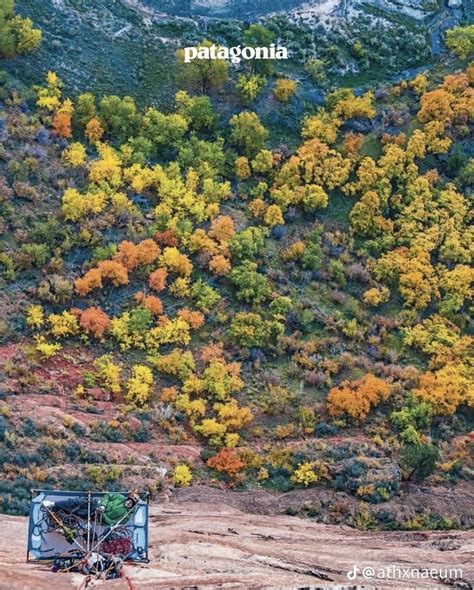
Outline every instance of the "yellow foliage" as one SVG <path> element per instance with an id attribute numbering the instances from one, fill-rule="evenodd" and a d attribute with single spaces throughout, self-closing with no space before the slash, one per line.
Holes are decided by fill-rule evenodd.
<path id="1" fill-rule="evenodd" d="M 364 302 L 369 305 L 375 307 L 389 300 L 390 294 L 390 290 L 386 287 L 382 287 L 380 288 L 373 288 L 366 291 L 363 296 Z"/>
<path id="2" fill-rule="evenodd" d="M 60 314 L 50 314 L 47 319 L 50 326 L 50 331 L 53 336 L 61 338 L 77 334 L 79 331 L 79 325 L 77 317 L 68 311 L 64 311 Z"/>
<path id="3" fill-rule="evenodd" d="M 291 477 L 292 481 L 298 484 L 303 485 L 306 487 L 318 481 L 318 475 L 313 471 L 313 467 L 312 463 L 307 462 L 305 463 L 300 463 L 295 471 Z"/>
<path id="4" fill-rule="evenodd" d="M 98 370 L 99 377 L 102 384 L 110 391 L 115 394 L 119 394 L 121 391 L 121 375 L 122 369 L 121 365 L 116 364 L 112 361 L 112 357 L 109 355 L 103 355 L 97 358 L 94 362 L 95 365 Z"/>
<path id="5" fill-rule="evenodd" d="M 160 346 L 166 344 L 175 344 L 188 345 L 191 339 L 190 332 L 190 325 L 183 319 L 179 317 L 172 319 L 167 319 L 160 325 L 151 329 L 145 337 L 147 346 L 150 349 L 156 349 Z"/>
<path id="6" fill-rule="evenodd" d="M 194 400 L 190 400 L 189 395 L 185 394 L 180 394 L 176 399 L 174 403 L 175 407 L 180 411 L 186 414 L 191 421 L 194 421 L 204 416 L 206 412 L 206 402 L 204 399 L 200 398 Z"/>
<path id="7" fill-rule="evenodd" d="M 285 223 L 281 209 L 278 205 L 274 204 L 268 207 L 264 216 L 264 222 L 271 227 L 273 227 L 276 225 L 282 225 Z"/>
<path id="8" fill-rule="evenodd" d="M 81 143 L 77 142 L 73 142 L 65 149 L 62 155 L 63 158 L 66 163 L 73 167 L 78 167 L 84 164 L 86 157 L 86 149 Z"/>
<path id="9" fill-rule="evenodd" d="M 194 428 L 198 433 L 207 438 L 212 439 L 214 443 L 219 444 L 221 438 L 225 435 L 226 431 L 225 425 L 221 424 L 216 420 L 212 418 L 205 418 L 201 424 L 195 426 Z"/>
<path id="10" fill-rule="evenodd" d="M 134 365 L 132 369 L 132 375 L 127 384 L 127 388 L 126 399 L 138 405 L 144 405 L 149 399 L 152 393 L 153 377 L 152 371 L 149 367 L 142 365 Z"/>
<path id="11" fill-rule="evenodd" d="M 435 414 L 442 415 L 452 415 L 456 410 L 459 405 L 464 404 L 474 408 L 474 373 L 468 366 L 462 363 L 456 364 L 448 364 L 435 372 L 427 372 L 420 377 L 419 386 L 413 391 L 416 397 L 429 404 Z"/>
<path id="12" fill-rule="evenodd" d="M 166 268 L 169 272 L 173 272 L 179 275 L 186 276 L 184 277 L 191 275 L 193 268 L 191 261 L 185 254 L 180 253 L 176 247 L 166 247 L 160 257 L 160 265 Z"/>
<path id="13" fill-rule="evenodd" d="M 235 164 L 236 175 L 238 179 L 242 181 L 248 179 L 251 175 L 251 171 L 249 161 L 247 157 L 243 156 L 237 158 Z"/>
<path id="14" fill-rule="evenodd" d="M 47 359 L 57 354 L 61 350 L 62 346 L 58 343 L 51 343 L 47 342 L 43 336 L 36 336 L 35 339 L 36 343 L 35 348 L 40 353 L 43 358 Z"/>
<path id="15" fill-rule="evenodd" d="M 98 183 L 105 181 L 111 186 L 116 187 L 120 186 L 122 179 L 121 160 L 117 152 L 110 146 L 104 143 L 99 143 L 97 147 L 100 157 L 92 162 L 90 167 L 89 176 L 90 182 Z"/>
<path id="16" fill-rule="evenodd" d="M 190 468 L 185 464 L 180 464 L 174 468 L 172 477 L 172 481 L 175 486 L 182 487 L 188 487 L 190 484 L 193 478 Z"/>
<path id="17" fill-rule="evenodd" d="M 225 404 L 215 404 L 214 407 L 217 413 L 220 422 L 224 424 L 228 430 L 238 430 L 244 427 L 252 421 L 253 417 L 251 410 L 247 407 L 239 407 L 236 399 L 232 399 Z"/>
<path id="18" fill-rule="evenodd" d="M 44 323 L 44 311 L 41 305 L 30 305 L 27 309 L 27 325 L 33 328 L 37 328 L 41 327 Z"/>
<path id="19" fill-rule="evenodd" d="M 296 92 L 298 84 L 296 80 L 281 78 L 276 80 L 274 90 L 274 95 L 277 100 L 281 102 L 288 102 Z"/>

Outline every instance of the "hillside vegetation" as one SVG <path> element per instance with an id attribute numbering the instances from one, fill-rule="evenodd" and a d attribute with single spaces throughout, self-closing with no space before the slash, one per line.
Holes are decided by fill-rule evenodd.
<path id="1" fill-rule="evenodd" d="M 168 110 L 138 105 L 133 96 L 73 94 L 54 71 L 45 72 L 42 84 L 23 91 L 5 72 L 0 79 L 0 272 L 2 308 L 0 361 L 3 373 L 0 415 L 0 509 L 10 513 L 25 513 L 29 487 L 55 485 L 71 488 L 148 486 L 153 493 L 168 485 L 186 487 L 203 481 L 242 490 L 286 491 L 310 488 L 338 493 L 338 498 L 308 515 L 361 528 L 448 528 L 470 526 L 469 515 L 454 516 L 420 505 L 404 517 L 374 507 L 410 491 L 410 481 L 449 487 L 471 477 L 473 388 L 471 304 L 474 275 L 472 223 L 474 84 L 472 25 L 447 33 L 447 46 L 455 53 L 434 71 L 360 93 L 341 87 L 326 92 L 323 104 L 298 113 L 299 81 L 265 62 L 246 62 L 238 73 L 224 61 L 184 64 L 179 50 L 172 59 L 182 85 Z M 275 33 L 259 24 L 242 31 L 247 43 L 271 42 Z M 294 127 L 287 145 L 277 122 L 282 119 Z"/>

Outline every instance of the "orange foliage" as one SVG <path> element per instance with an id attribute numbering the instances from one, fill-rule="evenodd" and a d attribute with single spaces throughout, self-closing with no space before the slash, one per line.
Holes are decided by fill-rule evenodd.
<path id="1" fill-rule="evenodd" d="M 149 264 L 153 262 L 157 259 L 160 254 L 160 249 L 157 245 L 155 241 L 151 239 L 146 239 L 142 241 L 137 245 L 138 260 L 142 264 Z"/>
<path id="2" fill-rule="evenodd" d="M 137 292 L 134 298 L 137 302 L 150 311 L 156 316 L 159 316 L 163 314 L 163 305 L 161 300 L 157 297 L 153 295 L 145 296 L 143 292 Z"/>
<path id="3" fill-rule="evenodd" d="M 178 246 L 179 241 L 178 238 L 172 229 L 168 229 L 163 232 L 159 231 L 155 233 L 154 238 L 158 243 L 164 246 L 174 247 Z"/>
<path id="4" fill-rule="evenodd" d="M 364 142 L 364 136 L 359 133 L 353 133 L 349 132 L 344 135 L 343 145 L 343 149 L 345 153 L 350 154 L 355 154 L 359 152 Z"/>
<path id="5" fill-rule="evenodd" d="M 129 241 L 122 241 L 118 246 L 117 252 L 114 257 L 114 260 L 120 263 L 129 271 L 133 271 L 137 267 L 139 260 L 138 248 L 135 244 Z"/>
<path id="6" fill-rule="evenodd" d="M 122 264 L 114 260 L 107 260 L 99 262 L 98 267 L 102 278 L 106 278 L 110 280 L 116 286 L 120 285 L 124 285 L 128 283 L 128 275 L 127 268 Z"/>
<path id="7" fill-rule="evenodd" d="M 76 279 L 74 283 L 75 289 L 79 296 L 85 296 L 93 290 L 97 288 L 102 288 L 102 276 L 100 271 L 96 268 L 90 270 L 81 278 Z"/>
<path id="8" fill-rule="evenodd" d="M 110 319 L 107 314 L 98 307 L 90 307 L 82 312 L 80 319 L 80 326 L 85 330 L 97 338 L 102 338 L 110 323 Z"/>
<path id="9" fill-rule="evenodd" d="M 213 220 L 210 227 L 208 234 L 211 237 L 216 239 L 220 242 L 228 242 L 235 233 L 234 221 L 231 217 L 222 215 Z"/>
<path id="10" fill-rule="evenodd" d="M 233 479 L 245 466 L 245 464 L 234 449 L 228 448 L 222 448 L 215 456 L 208 459 L 207 465 L 218 472 L 225 473 Z"/>
<path id="11" fill-rule="evenodd" d="M 201 312 L 197 311 L 192 311 L 186 308 L 182 308 L 178 313 L 178 316 L 185 320 L 189 325 L 193 329 L 197 329 L 201 327 L 204 323 L 204 316 Z"/>
<path id="12" fill-rule="evenodd" d="M 224 346 L 222 342 L 217 342 L 219 343 L 214 343 L 210 344 L 202 349 L 200 357 L 203 362 L 207 363 L 214 359 L 222 359 L 224 355 Z"/>
<path id="13" fill-rule="evenodd" d="M 100 122 L 97 118 L 93 118 L 87 123 L 85 133 L 87 137 L 91 143 L 96 143 L 100 141 L 104 133 L 104 130 Z"/>
<path id="14" fill-rule="evenodd" d="M 159 292 L 165 288 L 167 275 L 167 271 L 164 269 L 158 269 L 150 274 L 149 279 L 149 285 L 154 291 Z"/>
<path id="15" fill-rule="evenodd" d="M 420 103 L 421 108 L 418 114 L 419 121 L 426 122 L 435 120 L 441 122 L 445 122 L 452 119 L 453 114 L 452 105 L 455 99 L 453 95 L 441 88 L 429 92 L 421 96 Z"/>
<path id="16" fill-rule="evenodd" d="M 220 276 L 226 275 L 230 272 L 231 268 L 231 264 L 229 260 L 222 255 L 217 255 L 213 257 L 209 263 L 209 268 L 215 275 Z"/>
<path id="17" fill-rule="evenodd" d="M 350 382 L 346 380 L 338 386 L 331 389 L 328 395 L 327 401 L 329 414 L 332 416 L 339 416 L 343 414 L 347 414 L 351 417 L 357 420 L 362 420 L 367 417 L 372 407 L 377 405 L 388 398 L 390 391 L 390 386 L 383 380 L 374 376 L 374 375 L 368 372 L 362 379 Z"/>
<path id="18" fill-rule="evenodd" d="M 68 113 L 60 112 L 53 118 L 52 124 L 55 135 L 62 138 L 69 138 L 72 136 L 71 117 Z"/>

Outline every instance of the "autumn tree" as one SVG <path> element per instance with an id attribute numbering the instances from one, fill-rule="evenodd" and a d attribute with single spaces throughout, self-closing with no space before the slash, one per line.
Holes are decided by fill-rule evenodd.
<path id="1" fill-rule="evenodd" d="M 265 77 L 254 74 L 241 74 L 238 78 L 236 86 L 241 101 L 245 104 L 251 104 L 261 93 L 266 84 L 267 81 Z"/>
<path id="2" fill-rule="evenodd" d="M 81 143 L 77 142 L 72 142 L 64 151 L 62 155 L 63 160 L 72 167 L 75 168 L 82 166 L 86 160 L 86 149 Z"/>
<path id="3" fill-rule="evenodd" d="M 58 112 L 54 117 L 52 123 L 54 133 L 59 137 L 69 139 L 72 135 L 72 126 L 71 117 L 68 113 L 62 112 Z"/>
<path id="4" fill-rule="evenodd" d="M 373 119 L 376 115 L 376 111 L 374 105 L 374 96 L 372 92 L 367 92 L 360 96 L 356 96 L 352 90 L 343 88 L 334 91 L 326 97 L 326 106 L 329 111 L 333 113 L 336 117 L 340 117 L 345 120 L 353 118 L 366 118 Z"/>
<path id="5" fill-rule="evenodd" d="M 298 83 L 294 80 L 286 78 L 280 78 L 276 80 L 274 89 L 273 93 L 277 101 L 284 103 L 288 102 L 293 97 L 296 92 Z"/>
<path id="6" fill-rule="evenodd" d="M 159 292 L 165 289 L 167 274 L 167 270 L 163 268 L 159 268 L 151 273 L 149 277 L 149 285 L 154 291 Z"/>
<path id="7" fill-rule="evenodd" d="M 127 270 L 125 266 L 119 262 L 112 260 L 106 260 L 98 263 L 97 267 L 100 273 L 101 277 L 107 279 L 112 282 L 114 286 L 124 285 L 128 283 L 128 274 Z"/>
<path id="8" fill-rule="evenodd" d="M 211 360 L 206 368 L 203 372 L 202 377 L 205 390 L 218 401 L 224 401 L 228 399 L 231 394 L 240 391 L 244 384 L 240 376 L 240 363 L 228 363 L 223 359 L 216 358 Z"/>
<path id="9" fill-rule="evenodd" d="M 127 383 L 127 388 L 126 399 L 138 405 L 143 405 L 147 403 L 152 393 L 153 379 L 153 374 L 149 367 L 142 365 L 134 365 L 132 369 L 132 374 Z"/>
<path id="10" fill-rule="evenodd" d="M 14 0 L 0 0 L 0 57 L 11 58 L 18 54 L 23 54 L 32 51 L 38 47 L 41 42 L 42 34 L 40 30 L 34 28 L 31 19 L 27 18 L 23 18 L 15 13 L 14 8 Z"/>
<path id="11" fill-rule="evenodd" d="M 80 326 L 95 337 L 99 339 L 103 337 L 110 323 L 110 319 L 106 313 L 98 307 L 90 307 L 82 312 L 80 318 Z"/>
<path id="12" fill-rule="evenodd" d="M 231 270 L 231 263 L 227 258 L 222 255 L 218 254 L 211 259 L 209 263 L 209 268 L 214 275 L 219 276 L 223 276 L 228 275 Z"/>
<path id="13" fill-rule="evenodd" d="M 234 449 L 227 448 L 223 448 L 214 456 L 208 459 L 207 464 L 209 467 L 219 472 L 227 475 L 233 479 L 245 468 L 245 463 Z"/>
<path id="14" fill-rule="evenodd" d="M 74 281 L 74 286 L 76 291 L 79 296 L 85 296 L 91 292 L 92 290 L 102 288 L 102 275 L 99 269 L 94 268 L 86 272 L 84 276 L 79 278 Z"/>
<path id="15" fill-rule="evenodd" d="M 368 415 L 371 409 L 387 399 L 390 393 L 390 386 L 383 380 L 369 373 L 362 378 L 362 379 L 350 382 L 345 380 L 338 386 L 331 389 L 327 399 L 329 413 L 333 416 L 340 416 L 346 414 L 352 418 L 359 421 L 364 420 Z"/>
<path id="16" fill-rule="evenodd" d="M 197 86 L 203 93 L 207 93 L 211 89 L 219 88 L 227 82 L 229 78 L 229 65 L 227 61 L 220 59 L 196 59 L 189 63 L 184 63 L 184 50 L 178 50 L 176 56 L 179 63 L 182 64 L 181 68 L 183 77 L 189 84 Z M 214 44 L 210 41 L 205 39 L 197 47 L 198 51 L 200 47 L 209 48 Z"/>
<path id="17" fill-rule="evenodd" d="M 163 314 L 164 310 L 162 301 L 157 297 L 153 295 L 146 295 L 142 292 L 135 293 L 135 301 L 151 312 L 155 316 L 159 316 Z"/>
<path id="18" fill-rule="evenodd" d="M 423 374 L 420 378 L 418 387 L 413 390 L 414 395 L 420 400 L 427 403 L 435 414 L 440 415 L 452 415 L 457 409 L 459 405 L 464 404 L 468 406 L 474 407 L 474 390 L 471 372 L 464 363 L 448 363 L 443 367 L 436 371 L 430 371 Z"/>
<path id="19" fill-rule="evenodd" d="M 97 143 L 101 140 L 104 133 L 104 130 L 99 119 L 94 116 L 86 125 L 85 134 L 89 141 L 93 144 Z"/>

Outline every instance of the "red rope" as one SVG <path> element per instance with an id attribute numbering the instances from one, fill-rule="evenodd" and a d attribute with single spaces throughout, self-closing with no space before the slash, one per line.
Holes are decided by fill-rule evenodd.
<path id="1" fill-rule="evenodd" d="M 133 585 L 132 581 L 122 570 L 121 575 L 127 582 L 129 587 L 129 590 L 136 590 L 135 586 Z"/>

